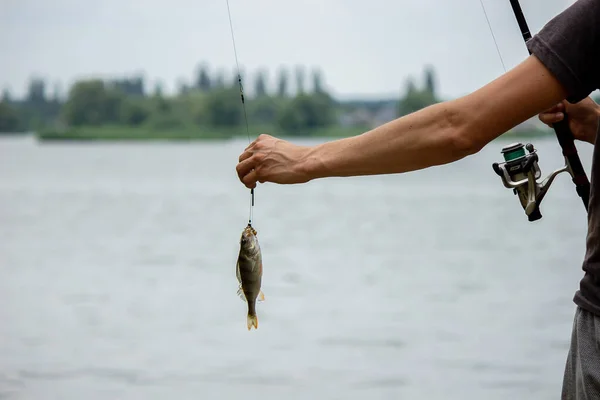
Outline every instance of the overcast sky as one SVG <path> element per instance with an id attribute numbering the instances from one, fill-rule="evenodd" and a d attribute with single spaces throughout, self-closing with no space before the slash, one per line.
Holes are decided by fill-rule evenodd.
<path id="1" fill-rule="evenodd" d="M 247 80 L 258 67 L 267 67 L 272 82 L 279 65 L 317 67 L 322 69 L 327 87 L 338 97 L 397 95 L 410 75 L 421 78 L 423 66 L 430 64 L 436 68 L 440 93 L 446 97 L 455 97 L 471 91 L 504 73 L 479 0 L 230 0 L 238 57 L 247 73 Z M 15 97 L 22 95 L 31 76 L 39 76 L 61 84 L 63 92 L 77 78 L 88 76 L 128 76 L 141 70 L 151 86 L 158 78 L 169 91 L 175 88 L 178 79 L 191 80 L 199 62 L 207 62 L 211 69 L 224 68 L 229 72 L 234 71 L 235 61 L 225 0 L 102 0 L 0 0 L 0 88 L 8 88 Z M 508 0 L 483 0 L 507 69 L 512 68 L 528 55 Z M 535 33 L 550 19 L 572 4 L 573 0 L 520 0 L 531 30 Z"/>

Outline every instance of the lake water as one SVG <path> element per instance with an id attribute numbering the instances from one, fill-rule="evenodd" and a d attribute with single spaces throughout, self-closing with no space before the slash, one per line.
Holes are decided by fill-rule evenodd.
<path id="1" fill-rule="evenodd" d="M 265 302 L 258 304 L 259 330 L 246 331 L 246 304 L 236 296 L 235 264 L 239 237 L 248 219 L 249 191 L 238 182 L 234 166 L 247 141 L 218 143 L 70 144 L 37 144 L 31 137 L 0 140 L 0 399 L 133 399 L 430 399 L 559 399 L 574 310 L 572 299 L 581 278 L 586 229 L 585 211 L 567 174 L 559 175 L 542 206 L 543 220 L 530 224 L 513 193 L 504 187 L 491 168 L 505 142 L 493 142 L 476 155 L 453 164 L 403 175 L 320 180 L 299 186 L 261 185 L 256 190 L 255 224 L 263 250 Z M 544 176 L 562 164 L 559 146 L 553 137 L 537 142 Z M 592 145 L 578 144 L 586 171 L 590 172 Z"/>

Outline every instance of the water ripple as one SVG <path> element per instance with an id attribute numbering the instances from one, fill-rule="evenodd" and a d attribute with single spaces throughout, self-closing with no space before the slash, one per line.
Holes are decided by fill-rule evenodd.
<path id="1" fill-rule="evenodd" d="M 348 347 L 352 348 L 357 347 L 381 347 L 386 348 L 401 349 L 405 347 L 406 343 L 400 340 L 396 339 L 383 339 L 379 340 L 375 339 L 366 339 L 344 338 L 327 338 L 319 340 L 319 344 L 323 346 L 328 346 L 330 347 L 335 346 Z"/>

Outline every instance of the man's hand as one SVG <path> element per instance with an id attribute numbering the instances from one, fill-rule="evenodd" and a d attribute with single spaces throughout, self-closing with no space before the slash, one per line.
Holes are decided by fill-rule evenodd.
<path id="1" fill-rule="evenodd" d="M 589 96 L 587 98 L 575 104 L 564 101 L 547 110 L 539 115 L 539 120 L 551 127 L 553 123 L 559 122 L 564 119 L 565 107 L 569 120 L 569 126 L 575 139 L 587 142 L 593 144 L 595 143 L 598 130 L 598 126 L 600 122 L 600 106 L 593 101 Z"/>
<path id="2" fill-rule="evenodd" d="M 254 142 L 250 144 L 240 156 L 236 170 L 239 178 L 248 188 L 252 188 L 256 187 L 256 182 L 270 182 L 282 184 L 292 184 L 309 182 L 310 178 L 308 163 L 310 160 L 310 147 L 301 146 L 295 145 L 284 140 L 278 139 L 269 135 L 261 134 Z"/>

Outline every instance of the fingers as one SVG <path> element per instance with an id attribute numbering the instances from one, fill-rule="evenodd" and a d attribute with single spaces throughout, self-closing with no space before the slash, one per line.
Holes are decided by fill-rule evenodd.
<path id="1" fill-rule="evenodd" d="M 255 168 L 256 164 L 256 158 L 252 158 L 251 156 L 239 162 L 236 168 L 237 173 L 240 179 L 241 180 Z"/>
<path id="2" fill-rule="evenodd" d="M 550 127 L 552 127 L 552 124 L 556 123 L 560 121 L 564 118 L 564 112 L 565 106 L 563 102 L 561 102 L 538 115 L 539 120 Z"/>
<path id="3" fill-rule="evenodd" d="M 563 111 L 564 110 L 564 106 L 560 103 L 546 110 L 542 113 L 540 114 L 551 114 Z"/>
<path id="4" fill-rule="evenodd" d="M 562 102 L 561 102 L 548 109 L 541 113 L 542 114 L 552 114 L 560 112 L 564 112 L 565 108 L 565 104 Z"/>
<path id="5" fill-rule="evenodd" d="M 260 169 L 260 164 L 264 156 L 260 154 L 255 154 L 242 161 L 236 166 L 236 170 L 239 178 L 246 187 L 250 188 L 254 188 L 259 180 L 257 170 Z M 263 183 L 264 179 L 259 182 Z"/>
<path id="6" fill-rule="evenodd" d="M 256 170 L 252 170 L 251 172 L 246 175 L 242 178 L 241 179 L 245 186 L 251 189 L 256 187 L 257 177 Z"/>
<path id="7" fill-rule="evenodd" d="M 551 127 L 551 125 L 560 121 L 564 119 L 564 113 L 560 112 L 555 112 L 553 113 L 543 113 L 539 115 L 539 120 L 547 125 Z"/>
<path id="8" fill-rule="evenodd" d="M 242 163 L 241 162 L 248 159 L 249 158 L 253 155 L 253 153 L 247 149 L 239 156 L 238 162 Z"/>
<path id="9" fill-rule="evenodd" d="M 260 164 L 264 158 L 264 154 L 259 153 L 265 147 L 265 140 L 269 140 L 271 137 L 265 134 L 261 134 L 258 138 L 248 145 L 244 151 L 239 157 L 239 162 L 236 168 L 237 173 L 240 180 L 247 188 L 255 188 L 259 178 L 256 170 L 260 167 Z M 260 182 L 263 183 L 265 179 L 261 179 Z"/>
<path id="10" fill-rule="evenodd" d="M 238 161 L 241 162 L 249 158 L 253 155 L 253 150 L 257 143 L 257 139 L 246 147 L 244 151 L 239 157 Z"/>
<path id="11" fill-rule="evenodd" d="M 270 138 L 270 136 L 265 134 L 262 134 L 246 147 L 244 151 L 240 156 L 238 161 L 240 162 L 245 160 L 249 158 L 253 155 L 255 151 L 260 149 L 260 148 L 264 147 L 264 141 L 268 138 Z"/>

